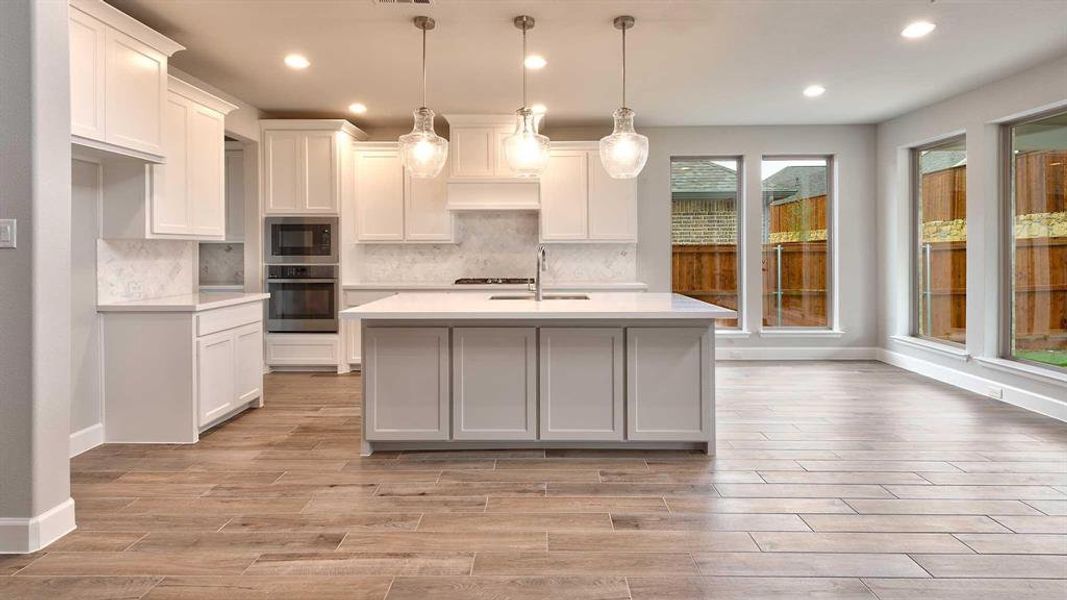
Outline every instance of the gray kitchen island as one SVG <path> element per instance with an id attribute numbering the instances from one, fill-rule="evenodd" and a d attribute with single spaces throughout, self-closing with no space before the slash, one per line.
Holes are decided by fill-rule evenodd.
<path id="1" fill-rule="evenodd" d="M 401 293 L 340 312 L 342 319 L 361 319 L 363 350 L 363 452 L 404 449 L 573 448 L 698 448 L 711 454 L 714 449 L 714 320 L 734 317 L 736 312 L 680 295 L 665 293 L 603 293 L 547 295 L 539 302 L 530 294 L 488 293 Z"/>

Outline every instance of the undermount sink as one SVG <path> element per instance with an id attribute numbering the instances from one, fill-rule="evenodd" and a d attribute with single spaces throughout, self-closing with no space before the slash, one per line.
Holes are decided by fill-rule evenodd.
<path id="1" fill-rule="evenodd" d="M 589 296 L 582 294 L 544 294 L 542 300 L 588 300 Z M 534 294 L 512 294 L 510 295 L 496 295 L 490 296 L 490 300 L 535 300 Z"/>

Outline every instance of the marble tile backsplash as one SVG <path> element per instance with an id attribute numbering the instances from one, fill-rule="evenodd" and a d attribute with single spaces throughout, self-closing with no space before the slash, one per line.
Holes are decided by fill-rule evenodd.
<path id="1" fill-rule="evenodd" d="M 201 243 L 199 249 L 199 285 L 239 285 L 244 283 L 244 245 L 240 243 Z"/>
<path id="2" fill-rule="evenodd" d="M 360 281 L 367 283 L 395 282 L 416 283 L 450 282 L 460 277 L 533 277 L 535 269 L 535 252 L 538 241 L 538 214 L 530 212 L 460 212 L 456 217 L 456 244 L 369 244 L 363 245 L 359 268 Z M 636 280 L 636 244 L 618 244 L 577 243 L 548 245 L 548 270 L 544 279 L 549 282 L 631 282 Z"/>
<path id="3" fill-rule="evenodd" d="M 112 240 L 98 239 L 97 244 L 97 300 L 102 304 L 194 293 L 196 281 L 196 242 L 163 240 Z"/>

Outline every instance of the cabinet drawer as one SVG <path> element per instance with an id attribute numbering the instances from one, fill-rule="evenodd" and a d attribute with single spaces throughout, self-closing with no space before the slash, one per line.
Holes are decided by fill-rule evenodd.
<path id="1" fill-rule="evenodd" d="M 197 335 L 202 336 L 247 324 L 262 321 L 263 317 L 263 309 L 261 301 L 208 311 L 197 314 Z"/>

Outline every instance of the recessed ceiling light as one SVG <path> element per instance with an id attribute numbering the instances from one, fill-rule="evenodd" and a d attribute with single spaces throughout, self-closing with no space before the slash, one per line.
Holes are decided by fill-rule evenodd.
<path id="1" fill-rule="evenodd" d="M 810 85 L 803 90 L 803 94 L 807 97 L 812 98 L 818 97 L 822 95 L 826 92 L 826 88 L 823 86 L 818 84 Z"/>
<path id="2" fill-rule="evenodd" d="M 901 32 L 901 36 L 910 39 L 921 38 L 931 33 L 937 27 L 934 23 L 927 21 L 916 21 L 907 25 Z"/>
<path id="3" fill-rule="evenodd" d="M 284 63 L 290 68 L 296 70 L 302 70 L 308 68 L 310 65 L 310 61 L 305 56 L 298 54 L 290 54 L 285 56 Z"/>
<path id="4" fill-rule="evenodd" d="M 536 70 L 543 68 L 547 65 L 546 59 L 539 55 L 528 55 L 524 61 L 524 65 L 527 69 Z"/>
<path id="5" fill-rule="evenodd" d="M 366 105 L 356 102 L 358 103 L 353 103 L 348 106 L 349 113 L 350 112 L 358 115 L 365 114 L 368 110 Z"/>
<path id="6" fill-rule="evenodd" d="M 543 104 L 539 103 L 531 106 L 531 109 L 534 114 L 545 114 L 547 111 L 547 107 Z"/>

